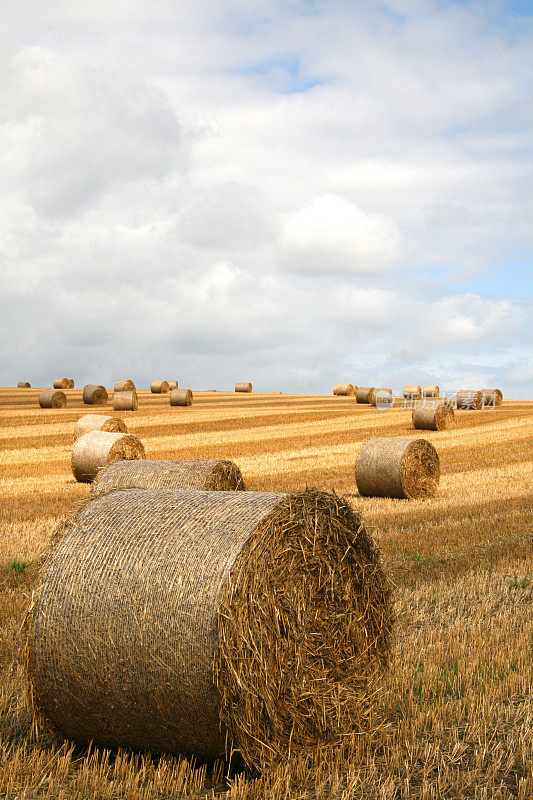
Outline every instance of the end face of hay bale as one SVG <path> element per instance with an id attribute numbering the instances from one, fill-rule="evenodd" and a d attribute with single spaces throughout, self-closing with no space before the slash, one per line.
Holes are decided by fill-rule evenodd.
<path id="1" fill-rule="evenodd" d="M 424 385 L 422 391 L 422 397 L 434 398 L 439 397 L 440 389 L 438 385 Z"/>
<path id="2" fill-rule="evenodd" d="M 29 382 L 23 381 L 19 381 L 17 385 L 17 388 L 31 388 L 31 386 Z"/>
<path id="3" fill-rule="evenodd" d="M 136 388 L 134 382 L 128 379 L 122 379 L 117 381 L 114 387 L 114 392 L 129 391 L 136 391 Z"/>
<path id="4" fill-rule="evenodd" d="M 103 385 L 95 385 L 89 384 L 84 387 L 82 397 L 84 404 L 93 405 L 106 405 L 108 401 L 108 395 L 107 391 Z"/>
<path id="5" fill-rule="evenodd" d="M 500 389 L 482 389 L 482 405 L 485 407 L 492 407 L 501 406 L 503 399 L 503 395 Z"/>
<path id="6" fill-rule="evenodd" d="M 119 461 L 109 465 L 99 472 L 92 486 L 92 494 L 97 495 L 116 489 L 144 488 L 172 491 L 188 490 L 197 491 L 241 491 L 246 489 L 241 472 L 237 465 L 230 461 L 211 459 L 199 459 L 197 460 L 155 460 Z"/>
<path id="7" fill-rule="evenodd" d="M 375 497 L 407 498 L 411 499 L 430 497 L 435 494 L 440 478 L 440 464 L 438 455 L 433 445 L 424 439 L 396 437 L 376 437 L 366 441 L 359 453 L 356 464 L 355 474 L 358 491 L 362 496 Z"/>
<path id="8" fill-rule="evenodd" d="M 346 396 L 353 397 L 355 394 L 354 386 L 349 383 L 339 383 L 334 386 L 333 394 L 337 396 Z"/>
<path id="9" fill-rule="evenodd" d="M 91 483 L 99 471 L 108 464 L 122 459 L 126 460 L 145 459 L 144 447 L 138 438 L 130 434 L 109 432 L 100 430 L 93 430 L 86 433 L 76 440 L 73 447 L 71 463 L 73 474 L 78 482 Z"/>
<path id="10" fill-rule="evenodd" d="M 404 399 L 420 399 L 422 396 L 422 390 L 420 386 L 414 385 L 405 385 L 403 391 L 403 395 Z"/>
<path id="11" fill-rule="evenodd" d="M 169 399 L 171 406 L 188 406 L 192 405 L 193 399 L 193 392 L 189 389 L 180 389 L 176 388 L 171 390 Z"/>
<path id="12" fill-rule="evenodd" d="M 44 389 L 39 398 L 39 404 L 41 408 L 64 408 L 67 404 L 67 396 L 62 390 L 50 389 Z"/>
<path id="13" fill-rule="evenodd" d="M 466 410 L 480 410 L 483 404 L 482 399 L 482 392 L 477 390 L 460 390 L 456 396 L 456 405 L 457 409 Z"/>
<path id="14" fill-rule="evenodd" d="M 136 391 L 115 391 L 113 398 L 113 409 L 119 411 L 136 411 L 138 408 L 138 399 Z"/>
<path id="15" fill-rule="evenodd" d="M 416 429 L 440 431 L 453 428 L 455 425 L 455 419 L 454 410 L 450 407 L 443 403 L 439 402 L 434 404 L 421 403 L 413 408 L 412 417 L 413 424 Z"/>
<path id="16" fill-rule="evenodd" d="M 371 393 L 375 391 L 373 387 L 358 387 L 355 395 L 358 404 L 370 404 L 371 400 L 368 398 L 372 396 Z"/>
<path id="17" fill-rule="evenodd" d="M 235 392 L 247 393 L 251 393 L 252 391 L 252 384 L 249 382 L 242 382 L 240 383 L 236 383 L 235 386 Z"/>
<path id="18" fill-rule="evenodd" d="M 172 391 L 173 389 L 177 389 L 179 387 L 178 382 L 177 380 L 171 380 L 169 381 L 168 382 L 169 390 Z"/>
<path id="19" fill-rule="evenodd" d="M 74 440 L 78 439 L 82 436 L 91 431 L 96 430 L 119 433 L 128 433 L 127 427 L 124 421 L 117 417 L 93 414 L 86 414 L 78 419 L 74 431 Z"/>
<path id="20" fill-rule="evenodd" d="M 92 499 L 66 527 L 52 549 L 28 622 L 28 663 L 34 706 L 61 735 L 80 743 L 189 754 L 208 759 L 224 755 L 226 737 L 252 767 L 313 751 L 320 745 L 339 746 L 347 734 L 367 729 L 372 698 L 389 657 L 392 618 L 390 589 L 369 536 L 345 500 L 315 491 L 293 496 L 245 492 L 175 492 L 133 489 L 108 493 Z"/>
<path id="21" fill-rule="evenodd" d="M 70 379 L 66 378 L 55 378 L 53 381 L 53 388 L 58 389 L 62 389 L 62 390 L 71 388 L 70 387 Z"/>

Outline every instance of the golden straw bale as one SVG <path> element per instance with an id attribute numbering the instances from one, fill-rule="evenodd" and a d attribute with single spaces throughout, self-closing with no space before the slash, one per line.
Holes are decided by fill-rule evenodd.
<path id="1" fill-rule="evenodd" d="M 70 379 L 66 378 L 55 378 L 53 381 L 53 388 L 58 389 L 62 389 L 62 390 L 71 388 L 70 387 Z"/>
<path id="2" fill-rule="evenodd" d="M 356 399 L 358 404 L 370 404 L 371 400 L 372 392 L 374 392 L 374 387 L 358 387 L 356 394 Z"/>
<path id="3" fill-rule="evenodd" d="M 178 381 L 176 380 L 175 380 L 168 381 L 168 383 L 170 392 L 173 389 L 177 389 L 178 387 Z"/>
<path id="4" fill-rule="evenodd" d="M 138 399 L 136 391 L 115 391 L 113 398 L 113 409 L 117 411 L 136 411 L 138 408 Z"/>
<path id="5" fill-rule="evenodd" d="M 122 460 L 145 459 L 144 447 L 138 438 L 131 434 L 110 432 L 99 430 L 91 430 L 76 440 L 73 447 L 71 463 L 73 473 L 77 481 L 89 483 L 96 477 L 98 470 L 115 461 Z"/>
<path id="6" fill-rule="evenodd" d="M 339 383 L 335 385 L 333 391 L 333 395 L 340 396 L 346 396 L 353 397 L 355 394 L 354 386 L 349 383 Z"/>
<path id="7" fill-rule="evenodd" d="M 250 383 L 243 382 L 239 383 L 235 383 L 235 392 L 249 393 L 252 392 L 252 384 Z"/>
<path id="8" fill-rule="evenodd" d="M 132 489 L 95 496 L 57 533 L 28 617 L 27 659 L 32 707 L 57 734 L 81 744 L 187 754 L 206 760 L 221 757 L 233 747 L 249 766 L 258 768 L 313 752 L 319 747 L 340 748 L 348 735 L 367 733 L 389 658 L 393 619 L 389 584 L 371 540 L 360 519 L 344 498 L 313 491 L 294 495 L 248 492 L 203 492 Z"/>
<path id="9" fill-rule="evenodd" d="M 122 379 L 117 381 L 114 387 L 114 392 L 129 391 L 136 391 L 136 388 L 134 382 L 128 379 Z"/>
<path id="10" fill-rule="evenodd" d="M 468 410 L 468 409 L 475 410 L 480 410 L 482 407 L 483 396 L 481 391 L 475 390 L 462 390 L 456 393 L 456 405 L 457 409 Z"/>
<path id="11" fill-rule="evenodd" d="M 404 399 L 420 399 L 422 396 L 422 390 L 420 386 L 414 385 L 405 385 L 403 391 L 403 395 Z"/>
<path id="12" fill-rule="evenodd" d="M 17 385 L 17 388 L 31 388 L 31 386 L 29 382 L 25 381 L 19 381 Z"/>
<path id="13" fill-rule="evenodd" d="M 434 398 L 439 397 L 440 390 L 438 385 L 424 385 L 422 391 L 422 397 Z"/>
<path id="14" fill-rule="evenodd" d="M 189 389 L 183 389 L 173 388 L 170 393 L 170 406 L 188 406 L 192 405 L 193 399 L 193 392 Z"/>
<path id="15" fill-rule="evenodd" d="M 441 402 L 432 404 L 424 403 L 420 403 L 415 406 L 412 413 L 412 418 L 413 424 L 416 429 L 431 430 L 437 431 L 449 429 L 455 426 L 455 419 L 454 410 Z"/>
<path id="16" fill-rule="evenodd" d="M 169 392 L 169 385 L 167 381 L 163 380 L 161 381 L 152 381 L 150 387 L 151 392 L 154 393 L 160 394 Z"/>
<path id="17" fill-rule="evenodd" d="M 128 429 L 124 421 L 117 417 L 93 414 L 86 414 L 78 419 L 74 431 L 74 441 L 75 441 L 90 431 L 97 430 L 108 432 L 114 432 L 127 433 Z"/>
<path id="18" fill-rule="evenodd" d="M 93 405 L 106 405 L 108 400 L 108 395 L 107 391 L 103 385 L 95 385 L 89 384 L 84 387 L 82 396 L 84 404 Z"/>
<path id="19" fill-rule="evenodd" d="M 393 406 L 394 402 L 394 396 L 391 388 L 372 388 L 368 395 L 370 404 L 377 408 L 389 408 Z"/>
<path id="20" fill-rule="evenodd" d="M 63 391 L 50 388 L 43 390 L 39 397 L 39 404 L 41 408 L 64 408 L 67 404 L 67 396 Z"/>
<path id="21" fill-rule="evenodd" d="M 492 407 L 501 406 L 503 399 L 503 395 L 500 389 L 482 389 L 482 405 L 488 407 Z"/>
<path id="22" fill-rule="evenodd" d="M 113 489 L 145 488 L 149 489 L 225 491 L 246 490 L 240 469 L 231 461 L 211 459 L 199 459 L 197 460 L 154 460 L 120 461 L 113 463 L 101 470 L 92 485 L 92 494 L 101 494 Z"/>
<path id="23" fill-rule="evenodd" d="M 67 388 L 71 389 L 75 388 L 75 383 L 74 379 L 68 379 L 69 381 L 69 387 Z"/>
<path id="24" fill-rule="evenodd" d="M 404 498 L 430 497 L 435 494 L 440 478 L 440 467 L 438 455 L 433 445 L 425 439 L 394 437 L 376 437 L 366 441 L 357 458 L 355 473 L 358 490 L 362 496 Z"/>

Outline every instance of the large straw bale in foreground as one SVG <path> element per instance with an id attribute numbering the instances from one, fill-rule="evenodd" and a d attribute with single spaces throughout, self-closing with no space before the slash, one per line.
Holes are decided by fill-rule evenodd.
<path id="1" fill-rule="evenodd" d="M 370 404 L 370 398 L 374 389 L 373 387 L 358 387 L 356 391 L 356 400 L 358 404 Z"/>
<path id="2" fill-rule="evenodd" d="M 180 389 L 176 388 L 171 390 L 170 395 L 170 406 L 188 406 L 192 405 L 193 399 L 193 392 L 189 389 Z"/>
<path id="3" fill-rule="evenodd" d="M 388 661 L 392 618 L 388 584 L 367 531 L 346 500 L 316 491 L 293 495 L 246 492 L 175 492 L 133 489 L 102 494 L 87 504 L 56 538 L 28 619 L 28 666 L 34 708 L 62 736 L 80 743 L 191 754 L 206 760 L 224 755 L 226 743 L 240 750 L 247 764 L 257 766 L 316 751 L 317 745 L 340 746 L 348 734 L 367 729 L 373 692 Z"/>
<path id="4" fill-rule="evenodd" d="M 413 424 L 416 429 L 431 430 L 437 431 L 449 429 L 455 426 L 455 417 L 453 409 L 442 403 L 429 404 L 421 403 L 414 407 L 412 414 L 412 418 Z"/>
<path id="5" fill-rule="evenodd" d="M 17 388 L 31 388 L 31 384 L 29 382 L 25 381 L 19 381 L 17 385 Z"/>
<path id="6" fill-rule="evenodd" d="M 70 379 L 66 378 L 57 378 L 53 379 L 53 388 L 58 389 L 62 389 L 62 390 L 71 388 L 70 385 Z"/>
<path id="7" fill-rule="evenodd" d="M 162 380 L 151 381 L 150 389 L 152 393 L 162 394 L 169 392 L 169 386 L 168 381 Z"/>
<path id="8" fill-rule="evenodd" d="M 84 404 L 91 405 L 106 405 L 108 400 L 108 395 L 107 391 L 103 385 L 95 385 L 89 384 L 84 386 L 82 397 Z"/>
<path id="9" fill-rule="evenodd" d="M 235 383 L 235 392 L 249 393 L 252 392 L 252 383 L 248 382 L 243 382 L 239 383 Z"/>
<path id="10" fill-rule="evenodd" d="M 74 433 L 74 439 L 75 441 L 90 431 L 97 430 L 108 432 L 114 432 L 127 433 L 127 427 L 124 421 L 117 417 L 93 414 L 86 414 L 78 419 L 75 426 Z"/>
<path id="11" fill-rule="evenodd" d="M 136 391 L 136 388 L 134 382 L 128 379 L 122 379 L 117 381 L 114 387 L 114 392 L 131 391 Z"/>
<path id="12" fill-rule="evenodd" d="M 130 434 L 109 432 L 98 430 L 94 430 L 85 434 L 75 441 L 72 453 L 71 465 L 73 473 L 77 481 L 87 483 L 93 481 L 99 470 L 108 464 L 118 460 L 145 459 L 144 447 L 138 438 Z"/>
<path id="13" fill-rule="evenodd" d="M 211 459 L 199 459 L 197 460 L 153 460 L 119 461 L 109 465 L 98 474 L 92 486 L 92 494 L 101 494 L 112 489 L 147 488 L 151 489 L 225 491 L 246 490 L 241 472 L 237 465 L 230 461 Z"/>
<path id="14" fill-rule="evenodd" d="M 481 391 L 473 390 L 462 390 L 456 393 L 456 405 L 457 409 L 468 410 L 468 409 L 475 410 L 480 410 L 482 407 L 482 401 L 483 397 Z"/>
<path id="15" fill-rule="evenodd" d="M 135 412 L 138 408 L 138 399 L 136 391 L 115 391 L 113 398 L 113 408 L 117 411 L 125 411 L 130 410 Z"/>
<path id="16" fill-rule="evenodd" d="M 485 406 L 492 407 L 501 406 L 503 399 L 503 395 L 500 389 L 482 389 L 482 404 Z"/>
<path id="17" fill-rule="evenodd" d="M 359 493 L 363 496 L 403 498 L 429 497 L 435 494 L 440 478 L 440 467 L 438 454 L 432 444 L 424 439 L 396 437 L 376 437 L 366 441 L 358 455 L 355 471 L 356 481 Z"/>
<path id="18" fill-rule="evenodd" d="M 405 385 L 403 391 L 403 399 L 420 399 L 422 396 L 422 390 L 420 386 L 414 385 Z"/>
<path id="19" fill-rule="evenodd" d="M 39 397 L 39 404 L 41 408 L 64 408 L 67 404 L 67 396 L 63 391 L 50 388 L 43 390 Z"/>
<path id="20" fill-rule="evenodd" d="M 354 397 L 356 389 L 351 383 L 339 383 L 334 385 L 333 394 L 337 396 L 345 396 Z"/>
<path id="21" fill-rule="evenodd" d="M 438 385 L 424 385 L 422 391 L 422 397 L 433 398 L 439 397 L 440 389 Z"/>

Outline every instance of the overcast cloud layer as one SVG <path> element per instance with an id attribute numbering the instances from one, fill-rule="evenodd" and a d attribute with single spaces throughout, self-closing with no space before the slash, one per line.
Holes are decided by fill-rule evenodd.
<path id="1" fill-rule="evenodd" d="M 106 384 L 128 377 L 145 387 L 154 378 L 176 378 L 194 388 L 229 388 L 238 380 L 251 380 L 258 391 L 330 392 L 335 380 L 401 389 L 404 383 L 438 382 L 444 388 L 500 386 L 507 397 L 533 397 L 531 298 L 527 293 L 532 251 L 532 108 L 533 26 L 521 3 L 396 0 L 381 2 L 326 0 L 72 3 L 35 1 L 1 9 L 0 112 L 1 386 L 25 379 L 44 386 L 59 374 Z"/>

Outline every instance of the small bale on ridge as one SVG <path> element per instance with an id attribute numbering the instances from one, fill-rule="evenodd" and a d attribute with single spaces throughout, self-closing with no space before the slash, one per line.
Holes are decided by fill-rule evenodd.
<path id="1" fill-rule="evenodd" d="M 501 406 L 503 399 L 503 395 L 500 389 L 482 389 L 482 405 L 486 407 L 492 407 Z"/>
<path id="2" fill-rule="evenodd" d="M 368 497 L 414 498 L 430 497 L 435 494 L 440 478 L 440 468 L 439 457 L 433 445 L 424 439 L 397 437 L 375 437 L 366 441 L 359 453 L 355 469 L 356 482 L 360 495 Z"/>
<path id="3" fill-rule="evenodd" d="M 95 385 L 89 384 L 84 387 L 82 396 L 84 404 L 91 405 L 106 405 L 108 401 L 108 394 L 106 388 L 102 385 Z"/>
<path id="4" fill-rule="evenodd" d="M 438 385 L 424 385 L 422 391 L 422 396 L 429 398 L 435 398 L 439 397 L 440 390 Z"/>
<path id="5" fill-rule="evenodd" d="M 247 393 L 251 393 L 252 391 L 252 383 L 248 382 L 241 382 L 235 384 L 235 392 Z"/>
<path id="6" fill-rule="evenodd" d="M 456 393 L 456 405 L 457 409 L 466 410 L 480 410 L 482 407 L 482 400 L 483 396 L 481 391 L 475 390 L 462 390 Z"/>
<path id="7" fill-rule="evenodd" d="M 412 385 L 405 385 L 403 391 L 403 399 L 420 399 L 422 396 L 422 390 L 420 386 Z"/>
<path id="8" fill-rule="evenodd" d="M 128 379 L 122 379 L 117 381 L 114 387 L 114 392 L 129 391 L 136 391 L 136 388 L 134 382 Z"/>
<path id="9" fill-rule="evenodd" d="M 169 385 L 167 381 L 164 380 L 158 381 L 152 381 L 150 387 L 151 393 L 161 394 L 169 392 Z"/>
<path id="10" fill-rule="evenodd" d="M 39 397 L 39 404 L 41 408 L 64 408 L 67 404 L 67 397 L 64 391 L 51 388 L 43 390 Z"/>
<path id="11" fill-rule="evenodd" d="M 113 489 L 129 489 L 133 488 L 162 489 L 170 491 L 183 490 L 226 491 L 245 491 L 245 486 L 241 472 L 237 465 L 231 461 L 211 459 L 200 459 L 196 460 L 153 460 L 119 461 L 109 465 L 99 472 L 92 486 L 93 495 L 105 493 Z"/>
<path id="12" fill-rule="evenodd" d="M 377 408 L 391 408 L 394 403 L 394 396 L 391 388 L 372 388 L 369 393 L 369 401 L 371 405 Z"/>
<path id="13" fill-rule="evenodd" d="M 412 413 L 412 419 L 415 429 L 440 431 L 449 429 L 455 427 L 455 417 L 453 408 L 441 403 L 430 404 L 420 403 L 415 406 Z"/>
<path id="14" fill-rule="evenodd" d="M 178 387 L 178 381 L 176 380 L 172 380 L 168 381 L 168 383 L 170 392 L 173 389 L 177 389 Z"/>
<path id="15" fill-rule="evenodd" d="M 371 400 L 372 392 L 374 392 L 374 387 L 359 387 L 356 391 L 356 400 L 358 404 L 371 404 Z"/>
<path id="16" fill-rule="evenodd" d="M 62 389 L 62 390 L 71 388 L 70 383 L 70 379 L 66 378 L 55 378 L 53 381 L 53 388 L 58 389 Z"/>
<path id="17" fill-rule="evenodd" d="M 124 421 L 117 417 L 93 414 L 86 414 L 78 419 L 74 431 L 74 441 L 75 441 L 90 431 L 97 430 L 108 432 L 128 433 L 128 429 Z"/>
<path id="18" fill-rule="evenodd" d="M 193 401 L 193 395 L 192 390 L 188 389 L 183 389 L 173 388 L 170 393 L 170 406 L 188 406 L 192 405 Z"/>
<path id="19" fill-rule="evenodd" d="M 75 441 L 72 453 L 71 465 L 73 473 L 77 481 L 88 483 L 92 482 L 100 469 L 111 463 L 122 459 L 126 460 L 141 459 L 145 458 L 144 448 L 140 440 L 132 434 L 108 432 L 99 430 L 92 430 L 82 436 Z"/>
<path id="20" fill-rule="evenodd" d="M 138 399 L 136 391 L 115 391 L 113 397 L 113 409 L 117 411 L 136 411 L 138 408 Z"/>
<path id="21" fill-rule="evenodd" d="M 340 396 L 347 396 L 351 397 L 355 396 L 356 387 L 350 383 L 339 383 L 335 385 L 333 391 L 333 395 Z"/>
<path id="22" fill-rule="evenodd" d="M 31 388 L 31 386 L 29 382 L 25 381 L 19 381 L 17 385 L 17 388 Z"/>

